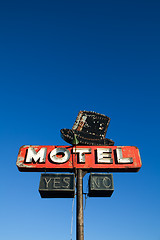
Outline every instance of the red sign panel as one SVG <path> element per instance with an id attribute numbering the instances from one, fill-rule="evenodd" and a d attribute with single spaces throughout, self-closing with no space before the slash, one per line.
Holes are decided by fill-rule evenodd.
<path id="1" fill-rule="evenodd" d="M 140 169 L 142 164 L 138 148 L 133 146 L 77 146 L 76 148 L 72 146 L 33 146 L 27 145 L 20 148 L 17 160 L 17 166 L 20 171 L 36 171 L 34 172 L 43 171 L 70 171 L 74 171 L 75 168 L 80 168 L 89 172 L 93 171 L 118 172 L 136 172 Z"/>

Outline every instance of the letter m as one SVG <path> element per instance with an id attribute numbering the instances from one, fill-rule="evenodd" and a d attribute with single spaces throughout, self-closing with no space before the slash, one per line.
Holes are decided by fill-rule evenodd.
<path id="1" fill-rule="evenodd" d="M 41 163 L 45 163 L 47 148 L 41 148 L 37 153 L 33 147 L 29 147 L 31 148 L 28 148 L 27 154 L 25 162 L 28 163 L 32 163 L 32 161 Z"/>

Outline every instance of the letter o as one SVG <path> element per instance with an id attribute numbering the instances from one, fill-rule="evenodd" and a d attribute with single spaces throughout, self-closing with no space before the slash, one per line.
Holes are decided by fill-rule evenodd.
<path id="1" fill-rule="evenodd" d="M 68 161 L 70 157 L 70 153 L 68 149 L 64 148 L 56 148 L 50 152 L 50 160 L 55 163 L 60 163 L 58 164 L 64 163 Z M 60 153 L 64 154 L 64 156 L 60 158 L 56 156 L 59 152 Z"/>
<path id="2" fill-rule="evenodd" d="M 108 177 L 104 177 L 103 180 L 103 185 L 107 188 L 109 188 L 111 185 L 111 181 Z"/>

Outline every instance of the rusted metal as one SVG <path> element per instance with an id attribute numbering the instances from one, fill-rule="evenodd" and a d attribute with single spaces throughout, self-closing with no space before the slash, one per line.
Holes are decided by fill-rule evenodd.
<path id="1" fill-rule="evenodd" d="M 138 172 L 142 165 L 140 156 L 138 148 L 133 146 L 102 146 L 104 147 L 96 146 L 76 146 L 76 154 L 75 151 L 75 147 L 71 146 L 28 146 L 22 146 L 20 149 L 17 160 L 17 166 L 20 171 L 48 171 L 66 171 L 72 172 L 76 169 L 82 169 L 88 172 L 94 171 L 96 172 L 100 171 L 111 172 Z"/>
<path id="2" fill-rule="evenodd" d="M 76 217 L 77 221 L 76 223 L 77 227 L 76 236 L 76 240 L 84 240 L 84 226 L 83 209 L 83 171 L 81 169 L 77 169 L 77 206 Z"/>

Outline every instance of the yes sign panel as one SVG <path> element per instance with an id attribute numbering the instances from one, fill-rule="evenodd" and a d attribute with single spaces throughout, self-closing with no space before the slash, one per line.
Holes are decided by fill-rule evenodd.
<path id="1" fill-rule="evenodd" d="M 17 160 L 17 166 L 20 171 L 35 171 L 35 172 L 47 170 L 48 171 L 74 171 L 75 168 L 78 168 L 89 171 L 98 171 L 121 172 L 136 172 L 140 169 L 142 164 L 138 148 L 133 146 L 77 146 L 76 148 L 72 146 L 33 146 L 27 145 L 20 148 Z"/>

